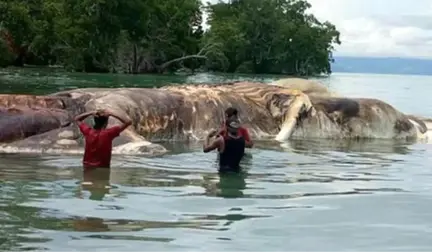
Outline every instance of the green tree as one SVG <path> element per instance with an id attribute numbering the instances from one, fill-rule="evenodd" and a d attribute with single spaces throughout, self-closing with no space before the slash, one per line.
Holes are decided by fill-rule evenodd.
<path id="1" fill-rule="evenodd" d="M 144 5 L 142 1 L 136 0 L 133 8 L 123 18 L 126 40 L 131 43 L 124 43 L 123 53 L 123 57 L 129 58 L 130 70 L 132 73 L 143 72 L 163 72 L 178 67 L 178 63 L 188 60 L 189 66 L 194 62 L 190 60 L 205 58 L 199 48 L 203 31 L 201 25 L 202 20 L 201 4 L 201 0 L 167 0 L 163 1 L 149 0 Z"/>
<path id="2" fill-rule="evenodd" d="M 132 0 L 128 1 L 112 0 L 32 0 L 12 0 L 0 2 L 0 18 L 2 27 L 6 34 L 10 35 L 13 46 L 12 54 L 15 59 L 16 65 L 31 64 L 60 64 L 66 67 L 77 71 L 96 72 L 121 71 L 132 73 L 151 72 L 161 72 L 174 70 L 181 66 L 198 67 L 205 57 L 200 47 L 202 34 L 201 19 L 201 0 L 167 0 L 163 1 L 149 0 Z"/>
<path id="3" fill-rule="evenodd" d="M 305 13 L 310 6 L 305 0 L 233 0 L 228 3 L 219 3 L 208 6 L 210 30 L 204 33 L 201 27 L 203 8 L 200 0 L 127 0 L 9 0 L 0 2 L 0 51 L 2 55 L 0 65 L 4 66 L 10 64 L 21 66 L 25 64 L 48 65 L 56 64 L 75 71 L 98 72 L 153 73 L 171 72 L 183 68 L 192 70 L 202 67 L 212 70 L 231 72 L 274 73 L 309 75 L 331 72 L 330 64 L 332 60 L 333 45 L 339 43 L 339 34 L 334 25 L 327 22 L 321 23 L 313 16 Z"/>
<path id="4" fill-rule="evenodd" d="M 26 54 L 28 46 L 30 45 L 34 36 L 34 25 L 31 14 L 31 7 L 35 5 L 30 5 L 25 1 L 0 1 L 0 15 L 2 34 L 2 38 L 9 48 L 9 53 L 11 53 L 15 59 L 15 65 L 22 66 L 24 61 L 24 57 Z"/>
<path id="5" fill-rule="evenodd" d="M 13 55 L 7 41 L 4 38 L 0 37 L 0 67 L 5 67 L 12 63 L 14 55 L 13 57 Z"/>
<path id="6" fill-rule="evenodd" d="M 208 5 L 210 29 L 205 37 L 209 42 L 222 44 L 222 49 L 226 59 L 224 64 L 214 64 L 209 66 L 210 69 L 232 72 L 269 73 L 280 73 L 296 75 L 311 75 L 331 72 L 332 53 L 334 44 L 340 44 L 339 33 L 334 26 L 328 22 L 321 23 L 312 15 L 305 13 L 311 6 L 308 2 L 301 0 L 238 0 L 227 3 L 220 2 L 216 4 Z"/>

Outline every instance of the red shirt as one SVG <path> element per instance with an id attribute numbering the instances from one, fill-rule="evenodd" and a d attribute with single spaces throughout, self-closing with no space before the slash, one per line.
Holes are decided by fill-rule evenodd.
<path id="1" fill-rule="evenodd" d="M 243 136 L 246 142 L 250 142 L 250 138 L 249 133 L 247 129 L 243 127 L 240 127 L 238 130 L 238 132 L 239 136 Z M 227 131 L 225 126 L 221 132 L 222 136 L 225 137 L 226 137 Z"/>
<path id="2" fill-rule="evenodd" d="M 84 136 L 85 140 L 85 150 L 84 154 L 83 161 L 84 168 L 98 168 L 96 167 L 109 168 L 110 166 L 112 146 L 112 142 L 121 132 L 121 126 L 116 126 L 106 129 L 96 130 L 90 127 L 82 121 L 78 126 L 80 130 Z"/>

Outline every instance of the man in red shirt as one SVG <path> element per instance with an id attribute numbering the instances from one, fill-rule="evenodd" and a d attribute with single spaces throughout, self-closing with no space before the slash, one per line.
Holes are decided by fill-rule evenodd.
<path id="1" fill-rule="evenodd" d="M 251 139 L 248 131 L 245 127 L 241 126 L 240 126 L 238 130 L 238 135 L 243 137 L 245 140 L 245 147 L 247 148 L 251 148 L 253 147 L 253 143 Z M 236 108 L 230 107 L 225 110 L 225 121 L 232 120 L 238 120 L 238 111 Z M 227 136 L 227 131 L 226 126 L 224 121 L 222 128 L 219 132 L 218 135 L 225 137 Z"/>
<path id="2" fill-rule="evenodd" d="M 75 119 L 81 132 L 84 136 L 85 140 L 85 150 L 83 160 L 84 169 L 97 168 L 110 168 L 112 145 L 112 141 L 124 130 L 133 123 L 129 119 L 125 119 L 106 110 L 99 110 L 97 111 L 89 112 L 78 115 Z M 107 129 L 109 115 L 123 122 L 121 126 L 115 126 Z M 94 123 L 93 128 L 89 127 L 83 120 L 92 115 L 94 116 Z"/>

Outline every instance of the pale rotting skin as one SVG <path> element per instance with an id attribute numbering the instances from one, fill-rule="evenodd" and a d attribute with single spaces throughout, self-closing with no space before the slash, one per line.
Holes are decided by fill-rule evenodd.
<path id="1" fill-rule="evenodd" d="M 166 148 L 151 142 L 164 141 L 194 141 L 204 139 L 209 131 L 220 126 L 224 119 L 223 111 L 229 107 L 235 107 L 240 111 L 239 118 L 254 139 L 275 138 L 280 141 L 285 141 L 291 138 L 384 138 L 389 139 L 422 138 L 427 128 L 424 119 L 403 114 L 385 102 L 374 99 L 332 97 L 317 85 L 310 85 L 306 88 L 292 89 L 260 83 L 246 82 L 233 83 L 166 86 L 162 88 L 118 88 L 112 89 L 86 88 L 60 92 L 45 96 L 17 96 L 0 95 L 0 103 L 6 116 L 23 123 L 29 134 L 15 134 L 11 125 L 0 119 L 0 130 L 5 129 L 12 137 L 6 137 L 0 141 L 7 144 L 2 146 L 8 149 L 15 148 L 17 152 L 26 152 L 24 149 L 36 152 L 63 153 L 83 153 L 83 141 L 76 125 L 70 123 L 71 118 L 83 112 L 101 108 L 108 109 L 120 114 L 126 114 L 134 123 L 114 141 L 113 154 L 138 154 L 153 155 L 166 153 Z M 120 123 L 115 118 L 110 118 L 109 127 Z M 24 112 L 20 114 L 6 108 L 15 108 Z M 49 122 L 46 127 L 36 126 L 45 121 Z M 313 95 L 319 92 L 323 95 Z M 306 90 L 310 95 L 301 91 Z"/>

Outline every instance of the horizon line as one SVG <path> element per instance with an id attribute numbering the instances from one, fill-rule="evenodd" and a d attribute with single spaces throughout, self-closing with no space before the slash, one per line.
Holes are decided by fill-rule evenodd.
<path id="1" fill-rule="evenodd" d="M 424 57 L 406 56 L 381 56 L 377 55 L 371 56 L 364 56 L 346 55 L 333 55 L 333 58 L 341 58 L 339 57 L 348 58 L 352 58 L 371 59 L 406 59 L 419 60 L 428 61 L 432 61 L 432 57 Z"/>

